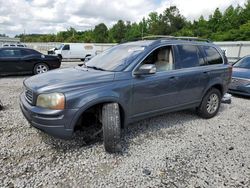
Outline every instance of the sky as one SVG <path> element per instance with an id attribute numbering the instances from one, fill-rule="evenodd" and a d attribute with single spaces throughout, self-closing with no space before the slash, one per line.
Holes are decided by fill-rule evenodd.
<path id="1" fill-rule="evenodd" d="M 245 0 L 208 0 L 204 1 L 200 0 L 90 0 L 13 0 L 0 0 L 0 34 L 4 33 L 10 36 L 14 36 L 25 32 L 26 34 L 37 33 L 45 34 L 48 33 L 56 33 L 65 30 L 70 27 L 73 27 L 77 30 L 81 31 L 91 29 L 96 25 L 103 22 L 109 27 L 116 23 L 120 19 L 127 21 L 137 22 L 148 15 L 151 12 L 155 11 L 161 13 L 168 7 L 175 5 L 179 8 L 181 14 L 185 16 L 188 20 L 192 20 L 196 19 L 202 15 L 206 17 L 211 14 L 218 7 L 223 12 L 227 7 L 231 5 L 235 6 L 239 5 L 244 6 Z"/>

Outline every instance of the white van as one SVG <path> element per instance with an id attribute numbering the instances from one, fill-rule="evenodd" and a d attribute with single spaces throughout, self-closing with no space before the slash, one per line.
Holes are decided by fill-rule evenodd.
<path id="1" fill-rule="evenodd" d="M 83 60 L 90 59 L 96 55 L 97 53 L 95 46 L 93 44 L 81 43 L 62 43 L 59 48 L 54 50 L 55 55 L 62 59 L 79 59 Z"/>

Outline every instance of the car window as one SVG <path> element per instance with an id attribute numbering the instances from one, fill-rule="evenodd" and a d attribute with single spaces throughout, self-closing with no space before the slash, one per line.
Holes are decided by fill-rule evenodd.
<path id="1" fill-rule="evenodd" d="M 63 49 L 61 50 L 70 50 L 70 46 L 68 45 L 64 45 Z"/>
<path id="2" fill-rule="evenodd" d="M 172 49 L 171 46 L 165 46 L 157 49 L 150 53 L 143 61 L 141 65 L 148 64 L 155 64 L 156 68 L 156 71 L 159 72 L 167 71 L 175 69 L 174 68 Z"/>
<path id="3" fill-rule="evenodd" d="M 244 58 L 240 60 L 235 64 L 234 63 L 234 67 L 243 68 L 250 69 L 250 57 L 245 57 L 247 58 Z"/>
<path id="4" fill-rule="evenodd" d="M 223 62 L 223 60 L 221 56 L 217 50 L 213 47 L 207 46 L 203 46 L 203 47 L 205 54 L 208 64 L 212 65 L 215 64 L 222 64 Z"/>
<path id="5" fill-rule="evenodd" d="M 29 50 L 21 50 L 21 54 L 24 56 L 31 55 L 31 51 Z"/>
<path id="6" fill-rule="evenodd" d="M 21 55 L 25 56 L 28 55 L 40 55 L 40 53 L 32 49 L 21 49 Z"/>
<path id="7" fill-rule="evenodd" d="M 20 57 L 21 55 L 21 54 L 20 50 L 10 49 L 3 49 L 5 50 L 1 50 L 0 53 L 0 57 Z"/>
<path id="8" fill-rule="evenodd" d="M 194 45 L 178 45 L 176 46 L 178 53 L 178 58 L 177 56 L 178 61 L 176 63 L 176 69 L 187 68 L 196 67 L 204 65 L 205 63 L 203 56 L 200 51 L 198 47 Z"/>
<path id="9" fill-rule="evenodd" d="M 121 44 L 108 49 L 94 57 L 86 63 L 86 66 L 91 67 L 95 67 L 103 69 L 109 71 L 113 71 L 118 72 L 116 71 L 121 71 L 127 67 L 132 61 L 134 59 L 142 52 L 144 51 L 145 47 L 137 45 L 133 45 Z"/>

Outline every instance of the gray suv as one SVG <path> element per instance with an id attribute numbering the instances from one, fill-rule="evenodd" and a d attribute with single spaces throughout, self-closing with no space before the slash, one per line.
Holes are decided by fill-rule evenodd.
<path id="1" fill-rule="evenodd" d="M 146 118 L 169 112 L 192 108 L 196 108 L 198 115 L 204 118 L 211 118 L 215 116 L 219 109 L 222 97 L 228 89 L 228 86 L 231 80 L 232 68 L 228 63 L 226 58 L 220 48 L 208 41 L 203 41 L 192 38 L 171 38 L 150 39 L 120 44 L 107 50 L 93 58 L 84 65 L 72 68 L 56 70 L 40 75 L 34 76 L 25 80 L 24 85 L 25 90 L 20 96 L 20 105 L 23 113 L 27 120 L 35 127 L 54 136 L 62 138 L 70 138 L 76 129 L 87 124 L 91 124 L 95 126 L 97 121 L 101 126 L 100 130 L 103 134 L 104 146 L 106 151 L 111 152 L 117 151 L 121 135 L 121 129 L 133 122 Z"/>

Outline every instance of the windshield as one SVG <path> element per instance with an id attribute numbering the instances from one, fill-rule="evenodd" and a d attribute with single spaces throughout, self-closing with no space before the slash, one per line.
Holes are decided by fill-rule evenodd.
<path id="1" fill-rule="evenodd" d="M 86 65 L 88 67 L 93 68 L 93 67 L 100 70 L 113 71 L 121 71 L 128 66 L 132 59 L 133 60 L 140 53 L 146 48 L 141 46 L 135 45 L 118 45 L 107 50 L 96 56 L 87 62 Z"/>
<path id="2" fill-rule="evenodd" d="M 240 60 L 236 63 L 235 62 L 234 67 L 243 68 L 250 69 L 250 57 L 245 57 L 247 58 L 244 58 Z"/>
<path id="3" fill-rule="evenodd" d="M 61 50 L 62 49 L 64 45 L 62 43 L 58 48 L 58 50 Z"/>

